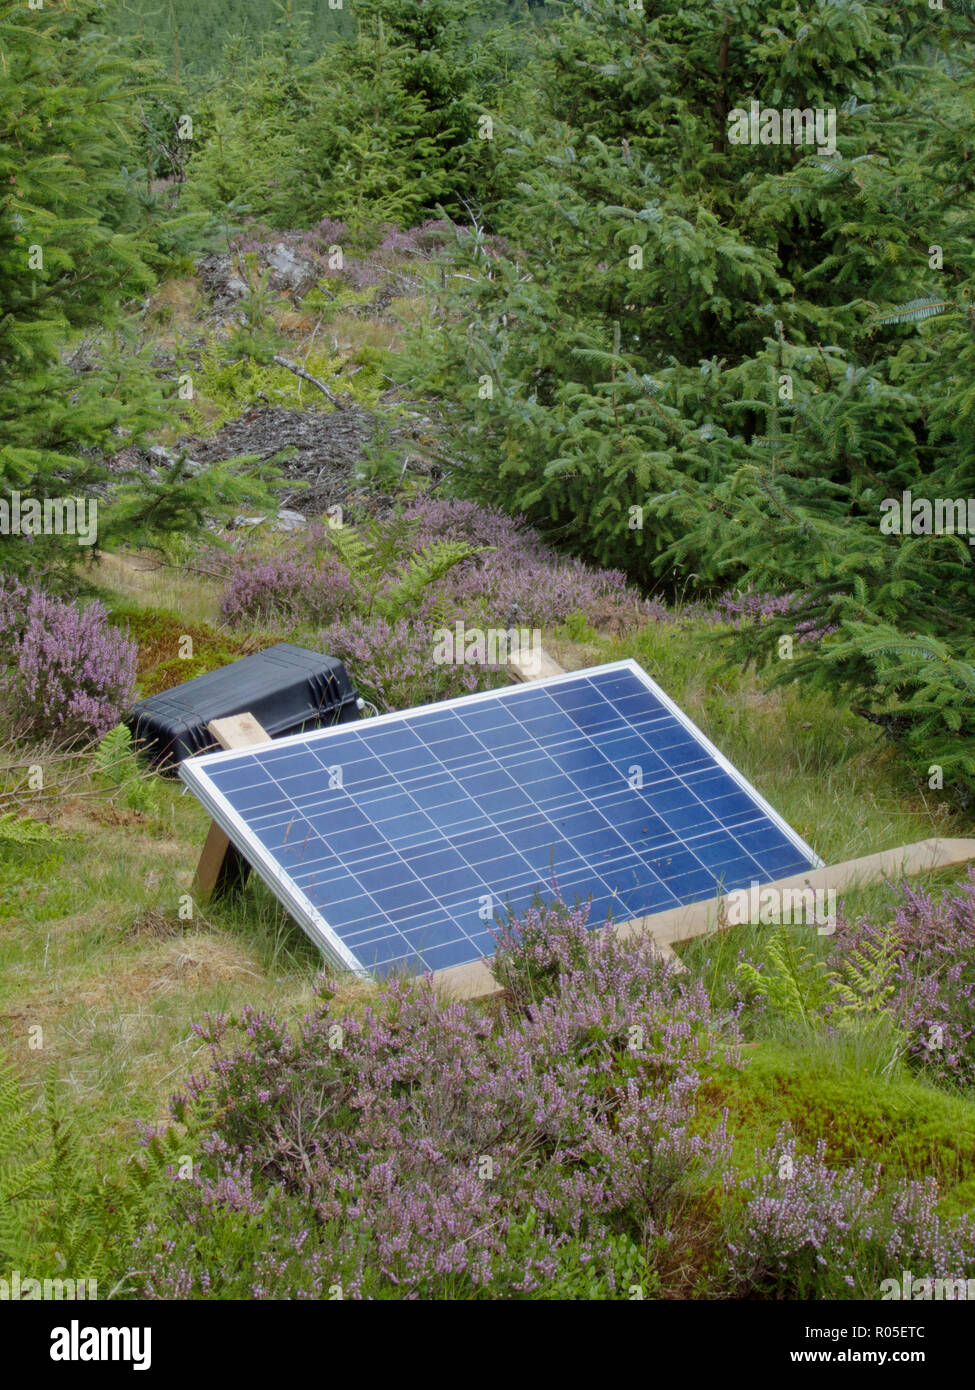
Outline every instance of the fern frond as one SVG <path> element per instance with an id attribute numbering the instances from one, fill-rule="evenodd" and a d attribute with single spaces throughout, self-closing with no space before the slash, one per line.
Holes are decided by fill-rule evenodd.
<path id="1" fill-rule="evenodd" d="M 98 1281 L 102 1297 L 115 1288 L 130 1263 L 130 1250 L 147 1219 L 181 1142 L 170 1129 L 150 1144 L 144 1158 L 133 1160 L 118 1173 L 102 1174 L 78 1137 L 74 1122 L 62 1104 L 55 1065 L 48 1068 L 43 1087 L 43 1123 L 33 1113 L 31 1089 L 22 1085 L 9 1065 L 0 1058 L 0 1275 L 13 1269 L 30 1270 L 32 1277 L 65 1277 Z"/>
<path id="2" fill-rule="evenodd" d="M 35 1157 L 36 1125 L 31 1114 L 26 1090 L 9 1064 L 0 1059 L 0 1272 L 24 1266 L 31 1247 L 30 1233 L 45 1207 L 45 1164 L 42 1157 Z"/>
<path id="3" fill-rule="evenodd" d="M 769 969 L 759 970 L 748 962 L 741 962 L 736 972 L 754 992 L 767 999 L 770 1007 L 788 1019 L 808 1027 L 823 1015 L 832 993 L 832 982 L 824 963 L 799 944 L 789 932 L 780 929 L 770 938 L 766 950 Z"/>
<path id="4" fill-rule="evenodd" d="M 63 838 L 64 833 L 45 823 L 36 821 L 26 816 L 19 816 L 13 811 L 0 814 L 0 842 L 5 842 L 26 845 L 56 841 Z"/>
<path id="5" fill-rule="evenodd" d="M 369 571 L 370 547 L 364 535 L 358 527 L 342 526 L 330 530 L 329 538 L 343 563 L 349 571 L 353 582 L 364 577 Z"/>
<path id="6" fill-rule="evenodd" d="M 132 738 L 130 729 L 125 724 L 119 724 L 104 735 L 94 752 L 94 763 L 97 771 L 108 776 L 114 781 L 124 781 L 132 771 L 134 755 L 132 747 Z"/>
<path id="7" fill-rule="evenodd" d="M 853 1025 L 867 1017 L 886 1012 L 896 989 L 895 974 L 902 947 L 895 923 L 890 923 L 865 937 L 844 956 L 838 970 L 833 977 L 837 1002 L 836 1017 Z"/>

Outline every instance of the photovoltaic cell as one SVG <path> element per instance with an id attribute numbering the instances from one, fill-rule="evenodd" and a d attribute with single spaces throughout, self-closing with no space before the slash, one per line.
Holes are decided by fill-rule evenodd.
<path id="1" fill-rule="evenodd" d="M 505 914 L 553 897 L 553 879 L 566 902 L 591 898 L 590 925 L 633 918 L 817 867 L 821 862 L 634 661 L 622 662 L 286 738 L 262 746 L 195 757 L 182 763 L 179 774 L 331 961 L 361 973 L 418 972 L 471 962 L 493 952 L 492 931 Z"/>

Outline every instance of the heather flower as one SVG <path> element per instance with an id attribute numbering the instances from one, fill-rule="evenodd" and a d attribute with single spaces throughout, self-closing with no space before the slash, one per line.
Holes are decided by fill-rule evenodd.
<path id="1" fill-rule="evenodd" d="M 279 622 L 302 623 L 328 621 L 350 608 L 353 597 L 349 574 L 345 567 L 332 555 L 316 556 L 306 549 L 296 553 L 279 552 L 257 557 L 241 554 L 235 557 L 229 578 L 221 598 L 221 617 L 233 627 L 244 622 L 269 623 Z"/>
<path id="2" fill-rule="evenodd" d="M 816 641 L 837 631 L 835 623 L 818 628 L 814 620 L 803 617 L 803 595 L 794 593 L 771 594 L 749 588 L 745 590 L 730 590 L 719 596 L 712 607 L 699 603 L 688 605 L 681 611 L 681 620 L 717 624 L 727 624 L 738 628 L 748 625 L 758 625 L 774 617 L 789 614 L 795 618 L 795 636 L 798 643 L 807 643 Z"/>
<path id="3" fill-rule="evenodd" d="M 581 1279 L 611 1293 L 628 1260 L 646 1261 L 650 1242 L 673 1241 L 676 1214 L 689 1193 L 728 1163 L 728 1138 L 722 1123 L 700 1123 L 696 1095 L 714 1058 L 736 1044 L 736 1034 L 713 1016 L 704 989 L 687 985 L 644 944 L 575 932 L 571 952 L 554 943 L 546 955 L 537 922 L 532 940 L 540 958 L 564 960 L 545 997 L 526 1012 L 507 1006 L 494 1018 L 468 1004 L 442 1001 L 429 980 L 391 982 L 368 1007 L 335 1020 L 326 1003 L 292 1029 L 270 1014 L 248 1009 L 236 1024 L 219 1016 L 197 1029 L 212 1051 L 210 1071 L 190 1079 L 173 1113 L 197 1127 L 201 1175 L 173 1186 L 184 1224 L 203 1233 L 233 1218 L 246 1231 L 262 1194 L 288 1204 L 293 1226 L 328 1233 L 328 1249 L 309 1237 L 300 1258 L 326 1260 L 350 1297 L 392 1290 L 401 1298 L 533 1292 Z M 153 1263 L 146 1296 L 199 1296 L 199 1276 L 181 1247 Z M 307 1289 L 313 1278 L 298 1262 L 292 1269 L 297 1289 Z M 266 1261 L 259 1280 L 270 1289 Z"/>
<path id="4" fill-rule="evenodd" d="M 825 1162 L 826 1143 L 821 1139 L 812 1154 L 799 1154 L 794 1136 L 783 1130 L 769 1149 L 755 1156 L 761 1175 L 741 1184 L 744 1206 L 728 1248 L 732 1275 L 741 1290 L 784 1298 L 878 1297 L 882 1281 L 909 1269 L 930 1278 L 961 1279 L 975 1274 L 975 1223 L 967 1216 L 948 1221 L 938 1213 L 938 1188 L 932 1179 L 898 1185 L 888 1192 L 882 1187 L 880 1166 L 859 1165 L 843 1170 L 830 1169 Z"/>
<path id="5" fill-rule="evenodd" d="M 491 972 L 504 987 L 509 1005 L 524 1011 L 548 992 L 559 978 L 584 964 L 590 953 L 589 905 L 584 903 L 570 911 L 558 902 L 528 909 L 518 916 L 510 916 L 492 933 L 495 943 Z"/>
<path id="6" fill-rule="evenodd" d="M 428 219 L 415 227 L 405 230 L 388 223 L 383 227 L 383 234 L 378 251 L 401 255 L 432 254 L 441 251 L 451 243 L 457 233 L 464 235 L 467 229 L 459 228 L 448 219 Z M 498 238 L 487 238 L 489 243 L 496 242 Z"/>
<path id="7" fill-rule="evenodd" d="M 939 898 L 906 883 L 902 885 L 902 900 L 895 909 L 893 921 L 899 948 L 891 981 L 894 988 L 888 1007 L 908 1036 L 907 1058 L 914 1067 L 935 1079 L 965 1086 L 975 1084 L 975 869 L 969 869 L 966 880 Z M 842 958 L 878 938 L 883 927 L 864 918 L 853 924 L 841 917 L 834 940 L 834 948 Z"/>
<path id="8" fill-rule="evenodd" d="M 325 217 L 309 229 L 284 231 L 270 227 L 254 219 L 248 219 L 241 230 L 230 238 L 229 244 L 231 251 L 241 256 L 257 252 L 259 257 L 272 251 L 274 246 L 284 242 L 301 256 L 321 263 L 323 275 L 327 270 L 326 263 L 332 246 L 346 244 L 349 229 L 339 220 Z"/>
<path id="9" fill-rule="evenodd" d="M 234 1180 L 222 1179 L 207 1193 L 197 1181 L 183 1180 L 173 1183 L 173 1209 L 164 1229 L 173 1235 L 163 1241 L 157 1223 L 149 1223 L 133 1246 L 140 1296 L 150 1299 L 203 1299 L 214 1297 L 245 1299 L 324 1299 L 335 1296 L 342 1284 L 333 1260 L 325 1254 L 293 1205 L 275 1192 L 254 1200 L 244 1178 L 240 1179 L 246 1198 L 231 1190 Z M 355 1296 L 357 1291 L 351 1287 L 340 1291 L 346 1296 Z"/>
<path id="10" fill-rule="evenodd" d="M 434 623 L 418 616 L 391 622 L 381 616 L 365 617 L 353 615 L 324 629 L 318 639 L 322 649 L 343 660 L 353 674 L 358 687 L 384 710 L 402 709 L 492 688 L 504 682 L 504 675 L 486 665 L 437 663 L 432 659 L 436 644 Z"/>
<path id="11" fill-rule="evenodd" d="M 0 638 L 5 648 L 26 625 L 31 601 L 31 591 L 13 576 L 0 573 Z"/>
<path id="12" fill-rule="evenodd" d="M 6 668 L 0 675 L 0 694 L 9 717 L 20 733 L 34 737 L 99 738 L 117 724 L 131 700 L 135 687 L 137 645 L 108 621 L 107 608 L 97 600 L 80 606 L 6 577 L 0 579 L 0 632 L 5 650 Z"/>
<path id="13" fill-rule="evenodd" d="M 348 663 L 358 683 L 381 707 L 394 709 L 491 688 L 502 678 L 483 665 L 434 663 L 435 633 L 461 619 L 469 629 L 532 629 L 558 623 L 577 611 L 595 622 L 616 616 L 632 621 L 664 618 L 665 610 L 629 589 L 622 572 L 594 569 L 575 558 L 566 560 L 548 548 L 523 519 L 479 507 L 470 502 L 426 498 L 406 504 L 401 513 L 375 526 L 372 548 L 385 570 L 368 578 L 350 575 L 331 545 L 329 531 L 318 528 L 287 551 L 237 554 L 221 602 L 222 616 L 234 626 L 244 622 L 322 623 L 321 643 Z M 419 605 L 399 622 L 374 612 L 376 595 L 388 595 L 403 578 L 417 553 L 445 538 L 488 549 L 457 564 L 427 589 Z"/>
<path id="14" fill-rule="evenodd" d="M 574 611 L 596 618 L 607 606 L 625 609 L 644 621 L 665 616 L 661 606 L 642 599 L 627 583 L 622 571 L 596 569 L 573 557 L 567 559 L 549 548 L 523 518 L 458 499 L 422 498 L 406 505 L 404 515 L 416 525 L 412 542 L 416 549 L 446 537 L 493 549 L 456 567 L 445 578 L 443 592 L 451 601 L 465 611 L 476 605 L 485 609 L 495 622 L 502 623 L 515 607 L 519 626 L 542 627 L 562 622 Z"/>

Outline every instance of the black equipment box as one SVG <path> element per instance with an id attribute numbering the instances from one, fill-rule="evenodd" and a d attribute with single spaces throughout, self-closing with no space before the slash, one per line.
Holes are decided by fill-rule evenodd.
<path id="1" fill-rule="evenodd" d="M 359 696 L 340 660 L 288 643 L 280 643 L 136 703 L 126 720 L 134 739 L 154 763 L 172 771 L 186 757 L 219 749 L 207 727 L 207 722 L 249 711 L 272 737 L 353 720 L 359 718 Z"/>

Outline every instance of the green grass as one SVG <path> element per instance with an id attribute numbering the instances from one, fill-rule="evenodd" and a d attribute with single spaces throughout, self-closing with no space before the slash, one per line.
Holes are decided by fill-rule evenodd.
<path id="1" fill-rule="evenodd" d="M 311 983 L 321 963 L 313 947 L 260 883 L 250 884 L 245 892 L 181 919 L 208 824 L 207 814 L 174 780 L 154 777 L 147 782 L 146 811 L 130 811 L 106 786 L 101 797 L 68 797 L 53 818 L 67 833 L 58 846 L 0 844 L 0 881 L 4 886 L 0 931 L 0 1044 L 23 1073 L 38 1080 L 50 1060 L 58 1061 L 69 1092 L 87 1111 L 85 1130 L 131 1144 L 135 1119 L 162 1117 L 168 1096 L 192 1068 L 201 1046 L 189 1026 L 205 1012 L 235 1011 L 249 1003 L 295 1016 L 312 1005 Z M 43 1046 L 31 1046 L 31 1029 L 40 1025 Z"/>

